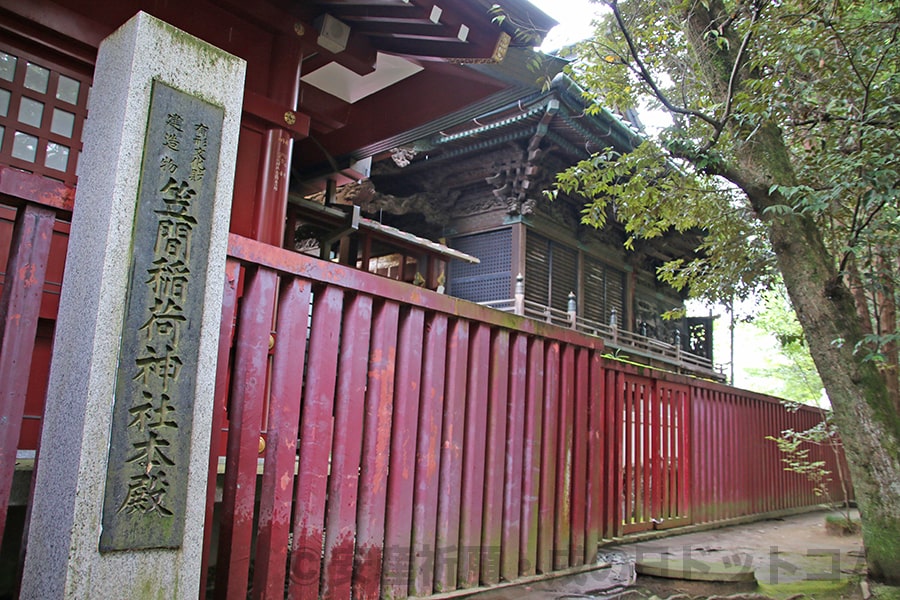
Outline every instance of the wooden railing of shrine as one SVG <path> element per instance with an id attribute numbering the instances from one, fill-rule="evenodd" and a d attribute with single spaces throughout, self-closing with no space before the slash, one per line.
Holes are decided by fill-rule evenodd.
<path id="1" fill-rule="evenodd" d="M 602 541 L 630 533 L 817 505 L 821 501 L 806 478 L 784 470 L 777 446 L 765 437 L 808 427 L 822 420 L 823 412 L 805 406 L 790 412 L 778 400 L 710 382 L 628 365 L 605 358 L 600 338 L 491 309 L 231 235 L 227 272 L 206 532 L 217 532 L 216 557 L 206 586 L 216 598 L 256 597 L 391 598 L 419 596 L 522 579 L 565 569 L 590 568 Z M 824 460 L 836 478 L 842 457 L 829 447 L 812 447 L 811 460 Z M 222 501 L 215 511 L 216 482 L 221 483 Z"/>

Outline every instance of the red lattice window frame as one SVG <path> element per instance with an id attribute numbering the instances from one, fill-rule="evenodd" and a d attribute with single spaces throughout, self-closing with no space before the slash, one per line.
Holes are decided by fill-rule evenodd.
<path id="1" fill-rule="evenodd" d="M 37 56 L 23 49 L 0 43 L 0 70 L 14 62 L 11 80 L 0 76 L 0 97 L 0 109 L 9 101 L 5 111 L 0 111 L 0 163 L 60 181 L 73 186 L 77 183 L 77 164 L 82 146 L 82 131 L 87 112 L 87 102 L 91 80 L 90 76 L 60 64 L 47 57 Z M 23 122 L 20 110 L 24 103 L 31 107 L 42 106 L 42 112 L 37 122 Z M 25 78 L 44 71 L 48 72 L 46 89 L 35 89 L 33 78 L 29 88 Z M 15 61 L 5 60 L 4 55 L 15 57 Z M 33 159 L 29 155 L 33 142 Z M 35 111 L 30 112 L 33 121 Z"/>

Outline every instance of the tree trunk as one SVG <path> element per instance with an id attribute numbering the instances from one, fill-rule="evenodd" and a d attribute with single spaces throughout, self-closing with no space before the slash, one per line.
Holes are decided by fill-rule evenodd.
<path id="1" fill-rule="evenodd" d="M 900 419 L 890 400 L 884 380 L 872 362 L 864 362 L 853 352 L 861 330 L 852 296 L 835 273 L 833 263 L 812 222 L 800 216 L 770 221 L 770 237 L 778 258 L 779 265 L 818 370 L 832 405 L 835 421 L 841 434 L 862 519 L 863 537 L 870 577 L 894 584 L 900 584 Z"/>
<path id="2" fill-rule="evenodd" d="M 879 335 L 892 335 L 897 333 L 896 293 L 894 274 L 891 269 L 892 262 L 889 256 L 889 250 L 879 247 L 876 259 L 876 273 L 879 281 L 877 299 L 880 308 L 879 329 Z M 891 339 L 883 345 L 882 352 L 884 359 L 883 371 L 887 386 L 888 394 L 894 406 L 896 412 L 900 415 L 900 380 L 897 375 L 900 371 L 900 354 L 896 340 Z"/>
<path id="3" fill-rule="evenodd" d="M 765 209 L 790 203 L 772 186 L 797 184 L 783 135 L 777 124 L 768 121 L 743 132 L 733 121 L 729 122 L 734 163 L 723 168 L 733 182 L 743 189 L 759 218 L 768 226 L 770 241 L 818 371 L 825 386 L 844 445 L 862 519 L 863 539 L 871 578 L 900 585 L 900 418 L 890 399 L 885 382 L 874 363 L 864 361 L 854 351 L 863 329 L 854 299 L 836 269 L 836 264 L 812 218 L 800 213 L 777 214 Z M 753 75 L 743 70 L 732 81 L 732 67 L 740 41 L 732 28 L 724 29 L 730 43 L 721 47 L 706 33 L 725 24 L 730 16 L 721 0 L 711 0 L 707 3 L 691 3 L 684 15 L 687 37 L 707 87 L 723 105 L 729 88 L 739 89 Z"/>

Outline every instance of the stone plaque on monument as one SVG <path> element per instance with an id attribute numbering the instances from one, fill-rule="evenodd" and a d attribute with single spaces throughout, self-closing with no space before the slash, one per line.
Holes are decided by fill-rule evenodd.
<path id="1" fill-rule="evenodd" d="M 153 85 L 135 218 L 130 277 L 118 363 L 99 551 L 180 547 L 184 529 L 195 383 L 197 372 L 202 307 L 208 260 L 219 151 L 224 115 L 223 109 L 156 81 Z"/>

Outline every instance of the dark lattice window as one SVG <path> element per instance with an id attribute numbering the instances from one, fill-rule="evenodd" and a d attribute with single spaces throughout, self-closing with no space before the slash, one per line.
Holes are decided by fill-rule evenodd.
<path id="1" fill-rule="evenodd" d="M 449 265 L 448 290 L 451 295 L 475 302 L 485 302 L 512 298 L 512 276 L 511 272 L 512 242 L 512 233 L 511 228 L 457 237 L 451 241 L 452 247 L 478 258 L 481 262 L 477 264 L 466 263 L 458 260 L 451 261 Z"/>

